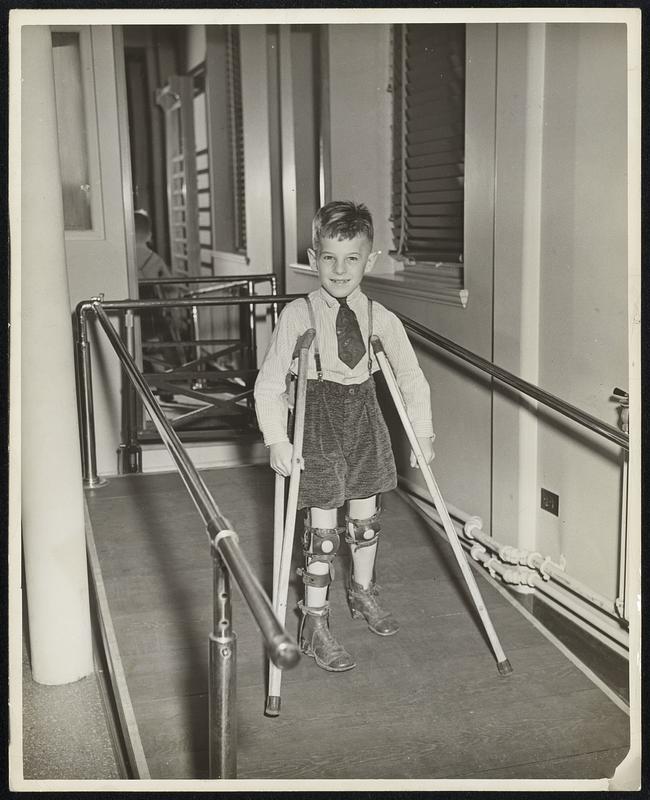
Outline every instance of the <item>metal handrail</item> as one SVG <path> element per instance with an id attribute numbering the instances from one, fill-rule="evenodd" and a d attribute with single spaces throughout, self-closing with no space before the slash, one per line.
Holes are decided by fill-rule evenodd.
<path id="1" fill-rule="evenodd" d="M 134 311 L 155 308 L 233 305 L 248 305 L 251 311 L 258 304 L 271 304 L 277 322 L 278 307 L 306 295 L 253 295 L 252 291 L 245 297 L 143 300 L 104 301 L 101 297 L 77 305 L 79 336 L 78 342 L 80 413 L 82 432 L 82 457 L 85 486 L 102 484 L 96 473 L 90 353 L 85 317 L 87 310 L 93 310 L 147 408 L 172 456 L 191 495 L 204 520 L 212 545 L 215 567 L 215 633 L 210 637 L 211 743 L 210 750 L 211 776 L 230 777 L 236 773 L 236 753 L 228 744 L 234 740 L 234 719 L 230 712 L 234 697 L 234 671 L 235 637 L 230 628 L 230 592 L 226 567 L 234 576 L 263 633 L 272 660 L 279 666 L 292 666 L 299 657 L 296 645 L 278 625 L 267 598 L 238 548 L 236 536 L 219 510 L 192 464 L 174 430 L 162 413 L 130 354 L 113 328 L 105 312 L 109 310 L 123 310 L 132 315 Z M 629 436 L 614 427 L 436 333 L 404 315 L 396 314 L 407 330 L 427 345 L 433 345 L 488 374 L 498 381 L 535 400 L 629 451 Z M 214 281 L 209 277 L 199 282 Z"/>
<path id="2" fill-rule="evenodd" d="M 202 295 L 206 295 L 212 292 L 222 292 L 236 287 L 247 286 L 247 282 L 243 280 L 237 281 L 234 280 L 226 283 L 212 283 L 210 284 L 192 291 L 185 291 L 181 296 L 185 298 L 190 297 L 198 297 Z"/>
<path id="3" fill-rule="evenodd" d="M 138 283 L 142 285 L 155 285 L 196 284 L 209 283 L 213 285 L 207 288 L 183 293 L 183 298 L 199 298 L 199 302 L 193 302 L 184 306 L 191 309 L 192 322 L 194 329 L 195 339 L 199 339 L 199 325 L 198 308 L 208 304 L 200 302 L 199 296 L 217 290 L 219 283 L 234 285 L 238 282 L 246 287 L 247 297 L 253 297 L 255 290 L 255 284 L 262 282 L 271 282 L 271 294 L 275 297 L 277 293 L 277 277 L 275 273 L 262 273 L 253 275 L 181 276 L 175 276 L 164 278 L 152 278 L 139 280 Z M 254 316 L 254 307 L 253 303 L 248 303 L 249 321 L 248 335 L 250 352 L 254 352 L 256 348 L 256 328 Z M 273 325 L 277 324 L 278 312 L 277 303 L 273 303 L 272 308 Z M 200 346 L 196 344 L 196 354 L 198 359 L 200 352 Z M 166 306 L 149 306 L 153 308 Z"/>
<path id="4" fill-rule="evenodd" d="M 629 451 L 629 436 L 615 427 L 506 370 L 465 348 L 453 341 L 434 332 L 403 314 L 397 313 L 398 317 L 409 331 L 428 344 L 436 346 L 490 375 L 497 380 L 532 398 L 623 448 Z M 304 296 L 304 294 L 278 296 L 267 296 L 257 295 L 252 298 L 217 298 L 186 301 L 171 299 L 148 301 L 113 301 L 102 304 L 108 309 L 127 309 L 138 310 L 143 308 L 200 305 L 215 305 L 268 303 L 283 304 Z"/>
<path id="5" fill-rule="evenodd" d="M 139 279 L 138 283 L 144 285 L 186 283 L 217 283 L 235 281 L 254 282 L 254 283 L 271 281 L 277 277 L 274 273 L 265 273 L 267 274 L 247 275 L 231 275 L 209 276 L 192 276 L 156 278 Z"/>
<path id="6" fill-rule="evenodd" d="M 142 300 L 127 299 L 123 300 L 102 301 L 102 307 L 106 310 L 124 310 L 128 309 L 137 310 L 157 308 L 227 305 L 277 304 L 289 302 L 306 295 L 300 294 L 294 295 L 255 295 L 243 297 L 209 298 L 199 298 L 190 300 L 178 298 L 173 298 Z"/>
<path id="7" fill-rule="evenodd" d="M 428 344 L 432 344 L 487 373 L 497 380 L 536 400 L 578 423 L 595 433 L 613 442 L 626 450 L 629 450 L 629 436 L 615 427 L 574 406 L 550 393 L 494 364 L 453 341 L 433 332 L 408 317 L 398 313 L 397 315 L 406 328 Z"/>
<path id="8" fill-rule="evenodd" d="M 87 444 L 94 434 L 91 369 L 86 314 L 93 311 L 131 382 L 139 394 L 166 445 L 203 520 L 210 539 L 214 573 L 214 630 L 210 637 L 210 773 L 213 778 L 236 778 L 236 714 L 233 709 L 235 692 L 236 636 L 232 630 L 230 575 L 234 577 L 249 608 L 260 628 L 269 657 L 281 669 L 294 666 L 299 658 L 298 647 L 275 617 L 272 606 L 239 547 L 237 534 L 220 510 L 182 445 L 178 436 L 162 412 L 134 360 L 110 322 L 99 297 L 78 305 L 78 385 L 84 459 L 84 476 L 89 472 L 88 456 L 95 450 Z"/>

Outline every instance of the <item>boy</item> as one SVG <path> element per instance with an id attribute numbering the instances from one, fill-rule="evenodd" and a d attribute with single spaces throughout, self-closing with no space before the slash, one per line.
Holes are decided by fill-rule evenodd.
<path id="1" fill-rule="evenodd" d="M 400 625 L 378 602 L 374 571 L 380 527 L 379 495 L 397 487 L 396 470 L 387 428 L 376 399 L 372 372 L 379 370 L 370 345 L 370 334 L 379 336 L 396 375 L 413 426 L 428 462 L 434 457 L 429 387 L 400 321 L 379 303 L 369 301 L 359 288 L 364 274 L 373 266 L 379 252 L 373 252 L 373 220 L 366 206 L 350 202 L 332 201 L 318 210 L 312 225 L 313 250 L 309 250 L 310 267 L 319 274 L 320 288 L 304 299 L 295 300 L 282 311 L 256 382 L 255 396 L 258 421 L 270 453 L 270 466 L 284 477 L 291 472 L 292 446 L 287 435 L 287 376 L 297 338 L 312 326 L 317 335 L 310 351 L 303 450 L 304 470 L 302 474 L 297 508 L 307 508 L 303 546 L 306 567 L 299 571 L 305 585 L 305 601 L 298 603 L 302 613 L 299 635 L 300 648 L 325 670 L 339 672 L 354 668 L 355 662 L 329 629 L 328 589 L 333 577 L 333 562 L 343 532 L 352 552 L 352 568 L 348 588 L 348 602 L 353 617 L 364 617 L 371 631 L 385 637 L 396 633 Z M 337 509 L 347 501 L 346 528 L 337 528 Z M 417 465 L 413 453 L 410 465 Z"/>

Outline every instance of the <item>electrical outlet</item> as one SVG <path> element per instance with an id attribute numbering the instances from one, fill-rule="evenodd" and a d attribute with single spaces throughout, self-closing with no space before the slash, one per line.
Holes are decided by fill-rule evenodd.
<path id="1" fill-rule="evenodd" d="M 559 496 L 556 494 L 546 489 L 542 488 L 541 491 L 541 508 L 559 517 Z"/>

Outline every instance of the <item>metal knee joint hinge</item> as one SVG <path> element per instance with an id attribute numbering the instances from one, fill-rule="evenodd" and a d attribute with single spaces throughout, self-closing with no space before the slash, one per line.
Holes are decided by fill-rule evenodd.
<path id="1" fill-rule="evenodd" d="M 361 520 L 356 519 L 346 516 L 346 522 L 348 526 L 348 532 L 345 537 L 346 542 L 355 549 L 371 546 L 377 542 L 381 530 L 381 526 L 378 520 L 380 515 L 380 510 L 377 510 L 373 516 L 367 519 Z"/>
<path id="2" fill-rule="evenodd" d="M 307 566 L 314 562 L 332 563 L 340 546 L 340 535 L 344 532 L 344 528 L 316 528 L 305 524 L 303 539 L 303 551 Z"/>
<path id="3" fill-rule="evenodd" d="M 297 568 L 297 574 L 301 576 L 305 585 L 320 588 L 326 588 L 334 578 L 334 570 L 333 563 L 340 544 L 340 534 L 343 533 L 343 528 L 315 528 L 305 523 L 303 539 L 303 550 L 306 568 Z M 329 571 L 322 575 L 308 572 L 308 567 L 315 562 L 329 563 Z"/>

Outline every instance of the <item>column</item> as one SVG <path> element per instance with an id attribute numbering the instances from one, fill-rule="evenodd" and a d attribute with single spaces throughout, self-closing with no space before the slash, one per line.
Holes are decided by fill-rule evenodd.
<path id="1" fill-rule="evenodd" d="M 22 530 L 33 679 L 41 684 L 61 684 L 78 680 L 93 671 L 79 440 L 76 407 L 70 300 L 67 280 L 50 27 L 46 26 L 26 26 L 22 27 L 21 156 L 21 234 L 19 243 L 21 292 L 21 375 Z"/>

